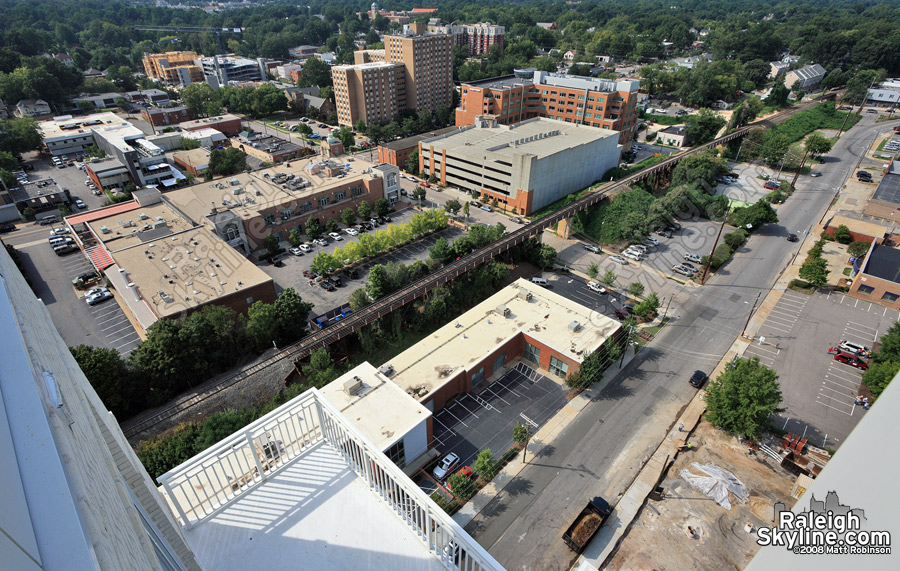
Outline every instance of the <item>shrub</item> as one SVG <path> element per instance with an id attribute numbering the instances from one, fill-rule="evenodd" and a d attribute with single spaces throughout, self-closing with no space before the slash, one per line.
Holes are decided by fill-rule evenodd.
<path id="1" fill-rule="evenodd" d="M 721 244 L 716 247 L 713 253 L 710 263 L 710 267 L 715 270 L 728 261 L 732 252 L 730 247 L 726 244 Z"/>
<path id="2" fill-rule="evenodd" d="M 736 251 L 741 246 L 745 243 L 748 235 L 747 231 L 743 229 L 739 229 L 726 235 L 723 238 L 724 243 L 730 247 L 732 251 Z"/>
<path id="3" fill-rule="evenodd" d="M 834 231 L 834 237 L 839 243 L 844 244 L 849 244 L 853 241 L 851 232 L 849 228 L 845 225 L 839 225 Z"/>
<path id="4" fill-rule="evenodd" d="M 848 253 L 852 256 L 857 256 L 855 257 L 863 256 L 867 253 L 871 245 L 869 242 L 863 241 L 855 241 L 850 243 L 848 247 Z"/>

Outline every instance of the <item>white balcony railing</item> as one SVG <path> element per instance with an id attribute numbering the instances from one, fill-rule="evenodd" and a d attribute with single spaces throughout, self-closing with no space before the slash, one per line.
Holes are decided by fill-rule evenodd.
<path id="1" fill-rule="evenodd" d="M 159 480 L 185 527 L 190 528 L 225 508 L 303 454 L 313 445 L 323 440 L 338 451 L 358 477 L 405 522 L 430 552 L 437 556 L 447 568 L 469 571 L 503 569 L 501 565 L 436 504 L 315 389 L 311 389 L 162 476 Z"/>

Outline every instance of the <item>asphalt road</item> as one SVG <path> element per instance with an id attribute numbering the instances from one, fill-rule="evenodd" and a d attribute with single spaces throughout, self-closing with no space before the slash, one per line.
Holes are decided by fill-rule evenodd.
<path id="1" fill-rule="evenodd" d="M 674 415 L 696 392 L 686 381 L 694 369 L 711 370 L 741 331 L 757 294 L 768 291 L 796 250 L 783 239 L 787 229 L 806 229 L 817 223 L 875 133 L 872 118 L 864 117 L 860 124 L 838 141 L 826 162 L 817 168 L 823 175 L 817 178 L 802 177 L 793 196 L 777 209 L 780 223 L 766 226 L 752 236 L 739 253 L 698 292 L 681 302 L 670 324 L 624 368 L 624 373 L 611 383 L 548 448 L 546 454 L 526 467 L 491 504 L 466 526 L 467 530 L 508 569 L 567 569 L 575 558 L 560 539 L 563 531 L 589 498 L 599 495 L 614 503 L 629 485 L 643 457 L 651 452 L 674 420 Z"/>

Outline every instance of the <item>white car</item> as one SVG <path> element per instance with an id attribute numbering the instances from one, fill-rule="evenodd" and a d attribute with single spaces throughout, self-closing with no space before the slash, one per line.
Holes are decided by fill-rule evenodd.
<path id="1" fill-rule="evenodd" d="M 628 265 L 628 262 L 624 257 L 620 256 L 610 256 L 610 260 L 614 262 L 618 263 L 622 265 Z"/>
<path id="2" fill-rule="evenodd" d="M 64 227 L 59 227 L 61 228 L 56 228 L 50 231 L 50 236 L 58 236 L 71 233 L 69 229 Z"/>
<path id="3" fill-rule="evenodd" d="M 304 252 L 303 251 L 299 246 L 298 247 L 294 247 L 290 249 L 290 253 L 296 256 L 302 256 Z"/>
<path id="4" fill-rule="evenodd" d="M 433 475 L 437 480 L 442 481 L 457 465 L 459 461 L 459 457 L 454 453 L 450 453 L 445 456 L 433 470 Z"/>
<path id="5" fill-rule="evenodd" d="M 648 245 L 658 246 L 660 242 L 656 239 L 652 237 L 647 237 L 645 241 L 645 243 L 650 244 Z"/>
<path id="6" fill-rule="evenodd" d="M 301 244 L 297 247 L 303 252 L 308 253 L 312 251 L 312 247 L 310 245 L 306 244 Z"/>
<path id="7" fill-rule="evenodd" d="M 686 253 L 683 255 L 683 259 L 690 262 L 698 263 L 698 264 L 702 262 L 702 258 L 698 255 L 693 253 Z"/>
<path id="8" fill-rule="evenodd" d="M 642 254 L 646 254 L 649 250 L 647 246 L 642 244 L 633 244 L 628 247 L 627 250 L 633 250 L 641 252 Z"/>
<path id="9" fill-rule="evenodd" d="M 358 231 L 356 229 L 352 228 L 348 228 L 346 229 L 345 230 L 346 234 L 350 236 L 356 236 L 358 235 Z"/>
<path id="10" fill-rule="evenodd" d="M 342 241 L 342 238 L 340 234 L 336 232 L 331 232 L 327 235 L 330 237 L 334 240 L 337 241 Z"/>
<path id="11" fill-rule="evenodd" d="M 627 250 L 621 254 L 623 255 L 624 257 L 638 262 L 642 260 L 642 256 L 639 252 L 631 251 L 627 251 Z"/>
<path id="12" fill-rule="evenodd" d="M 411 175 L 407 175 L 409 176 L 406 176 L 407 180 L 414 182 L 417 182 L 417 178 Z"/>
<path id="13" fill-rule="evenodd" d="M 692 277 L 694 273 L 687 267 L 680 264 L 677 264 L 672 267 L 673 272 L 684 275 L 688 277 Z"/>
<path id="14" fill-rule="evenodd" d="M 80 209 L 86 209 L 87 205 L 80 199 L 76 199 L 75 202 L 75 206 Z"/>
<path id="15" fill-rule="evenodd" d="M 607 290 L 603 287 L 596 281 L 589 281 L 586 286 L 593 291 L 600 294 L 606 294 Z"/>
<path id="16" fill-rule="evenodd" d="M 839 348 L 857 355 L 865 357 L 869 357 L 871 354 L 868 348 L 862 345 L 848 341 L 842 340 L 839 345 Z"/>

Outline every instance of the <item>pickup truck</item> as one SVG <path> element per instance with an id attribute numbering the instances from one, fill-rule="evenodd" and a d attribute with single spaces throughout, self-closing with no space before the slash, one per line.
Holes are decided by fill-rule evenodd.
<path id="1" fill-rule="evenodd" d="M 570 549 L 580 554 L 600 528 L 604 521 L 611 511 L 610 507 L 606 501 L 599 497 L 595 497 L 578 515 L 574 521 L 563 534 L 563 539 Z"/>

